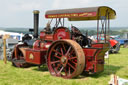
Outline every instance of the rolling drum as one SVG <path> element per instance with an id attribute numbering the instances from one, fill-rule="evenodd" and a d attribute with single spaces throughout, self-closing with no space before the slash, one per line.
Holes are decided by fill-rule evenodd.
<path id="1" fill-rule="evenodd" d="M 31 65 L 25 61 L 25 56 L 26 52 L 25 54 L 25 49 L 27 49 L 24 44 L 20 44 L 22 45 L 16 45 L 13 52 L 12 53 L 12 57 L 11 55 L 12 61 L 12 65 L 16 67 L 22 67 L 20 68 L 25 67 L 29 67 Z"/>

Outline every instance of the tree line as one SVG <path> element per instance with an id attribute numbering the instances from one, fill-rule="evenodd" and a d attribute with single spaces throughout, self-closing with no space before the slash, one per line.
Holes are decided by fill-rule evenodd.
<path id="1" fill-rule="evenodd" d="M 83 29 L 79 30 L 83 33 L 82 34 L 86 35 L 87 33 L 89 37 L 90 36 L 97 35 L 97 31 L 95 30 L 86 30 Z M 109 35 L 118 35 L 123 36 L 125 32 L 128 32 L 128 30 L 122 30 L 118 31 L 114 30 L 110 30 L 109 33 Z"/>

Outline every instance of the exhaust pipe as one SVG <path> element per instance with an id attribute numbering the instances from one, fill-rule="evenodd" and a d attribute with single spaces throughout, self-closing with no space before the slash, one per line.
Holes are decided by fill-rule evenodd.
<path id="1" fill-rule="evenodd" d="M 33 12 L 34 16 L 34 38 L 38 38 L 38 32 L 39 20 L 39 11 L 38 10 L 34 10 Z"/>

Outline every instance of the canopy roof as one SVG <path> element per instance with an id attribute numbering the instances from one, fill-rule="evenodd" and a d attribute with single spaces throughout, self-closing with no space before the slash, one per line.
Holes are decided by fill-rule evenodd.
<path id="1" fill-rule="evenodd" d="M 95 20 L 99 19 L 104 18 L 105 15 L 107 19 L 108 17 L 108 13 L 109 15 L 109 19 L 114 19 L 116 15 L 116 13 L 112 8 L 105 6 L 101 6 L 99 7 L 95 7 L 81 8 L 68 9 L 56 10 L 52 10 L 46 11 L 45 16 L 47 18 L 68 18 L 70 22 L 71 21 L 75 21 L 88 20 Z"/>

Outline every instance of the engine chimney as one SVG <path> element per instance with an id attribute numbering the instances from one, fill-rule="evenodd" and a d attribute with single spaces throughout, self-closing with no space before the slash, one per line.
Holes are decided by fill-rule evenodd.
<path id="1" fill-rule="evenodd" d="M 38 31 L 39 19 L 39 11 L 37 10 L 35 10 L 33 11 L 34 15 L 34 38 L 38 38 Z"/>

